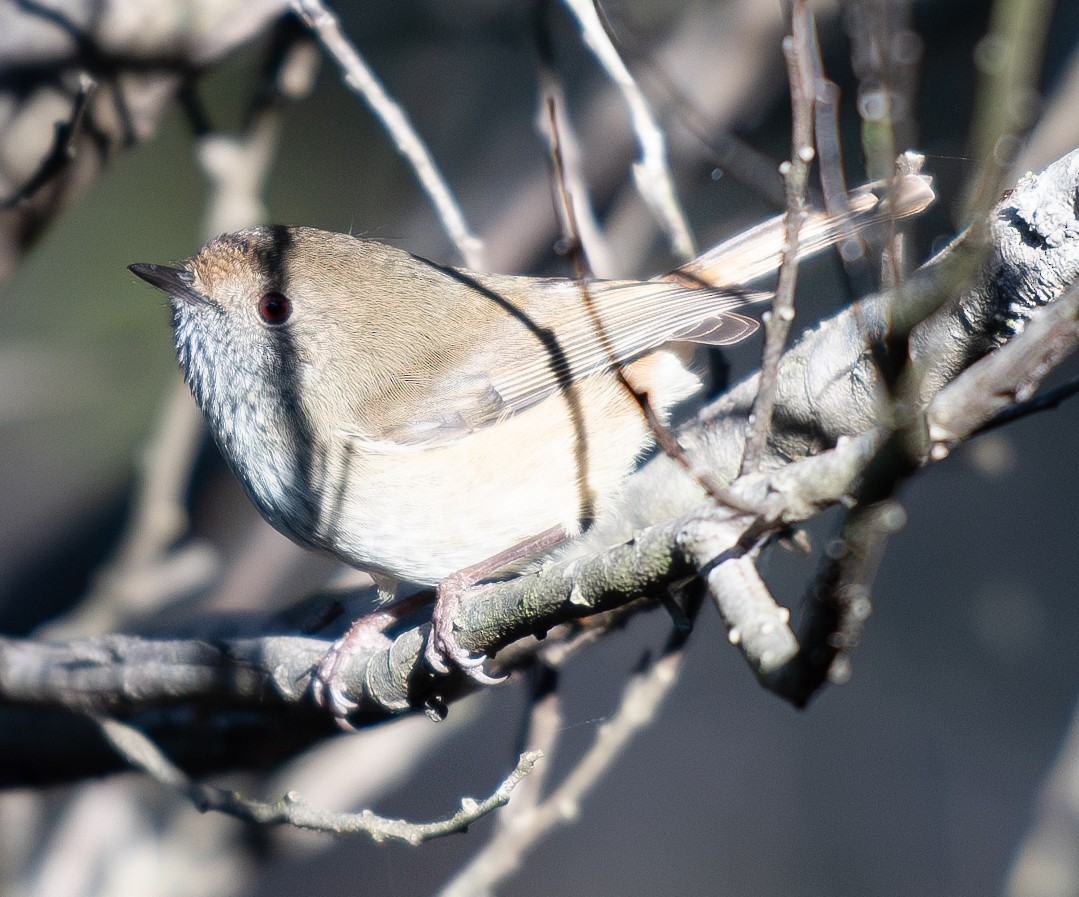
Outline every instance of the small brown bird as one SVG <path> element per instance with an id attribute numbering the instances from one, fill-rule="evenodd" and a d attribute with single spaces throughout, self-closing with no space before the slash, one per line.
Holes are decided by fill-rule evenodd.
<path id="1" fill-rule="evenodd" d="M 736 310 L 766 296 L 725 289 L 730 254 L 715 251 L 663 278 L 646 281 L 596 281 L 493 275 L 446 267 L 373 241 L 303 227 L 261 226 L 216 238 L 179 268 L 137 263 L 130 270 L 171 296 L 179 364 L 225 458 L 264 517 L 285 535 L 373 573 L 386 589 L 398 581 L 435 585 L 458 572 L 497 557 L 518 567 L 529 558 L 521 547 L 542 534 L 571 538 L 618 499 L 622 484 L 652 440 L 639 403 L 618 379 L 619 370 L 661 419 L 701 386 L 686 364 L 685 344 L 727 345 L 748 337 L 759 325 Z M 439 669 L 446 655 L 466 667 L 481 662 L 455 650 L 451 614 L 440 615 L 427 657 Z M 322 676 L 336 712 L 348 709 L 324 663 Z M 872 194 L 864 213 L 873 218 L 897 217 Z M 774 239 L 763 257 L 777 254 Z"/>

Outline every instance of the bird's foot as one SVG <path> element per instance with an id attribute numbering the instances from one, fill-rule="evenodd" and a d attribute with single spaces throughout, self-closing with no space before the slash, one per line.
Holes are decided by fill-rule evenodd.
<path id="1" fill-rule="evenodd" d="M 455 666 L 476 682 L 483 685 L 498 684 L 506 680 L 507 676 L 493 677 L 482 668 L 487 656 L 471 654 L 460 647 L 454 629 L 454 621 L 464 592 L 481 581 L 552 549 L 567 538 L 567 532 L 563 526 L 556 526 L 534 537 L 521 542 L 484 561 L 466 568 L 452 575 L 438 585 L 431 621 L 431 631 L 425 647 L 424 656 L 429 668 L 440 674 L 447 674 Z"/>

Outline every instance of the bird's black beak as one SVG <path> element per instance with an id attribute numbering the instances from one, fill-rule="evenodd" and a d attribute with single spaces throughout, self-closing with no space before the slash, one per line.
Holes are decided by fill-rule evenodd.
<path id="1" fill-rule="evenodd" d="M 137 263 L 127 266 L 130 271 L 153 286 L 161 290 L 172 297 L 194 305 L 211 305 L 209 298 L 194 288 L 194 276 L 191 271 L 150 263 Z"/>

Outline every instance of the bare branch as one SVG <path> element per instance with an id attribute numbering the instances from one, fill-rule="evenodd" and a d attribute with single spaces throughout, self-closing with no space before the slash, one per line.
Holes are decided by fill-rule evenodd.
<path id="1" fill-rule="evenodd" d="M 13 196 L 0 202 L 0 209 L 6 210 L 26 201 L 42 187 L 62 176 L 76 156 L 80 128 L 83 124 L 91 100 L 98 84 L 87 72 L 80 72 L 72 109 L 69 120 L 56 123 L 54 148 L 42 161 L 40 169 L 24 183 Z"/>
<path id="2" fill-rule="evenodd" d="M 593 744 L 573 770 L 549 796 L 536 806 L 517 813 L 498 830 L 491 839 L 438 893 L 439 897 L 470 897 L 491 892 L 492 888 L 518 869 L 526 854 L 556 827 L 570 823 L 578 814 L 581 803 L 640 730 L 651 724 L 659 708 L 677 681 L 684 653 L 679 649 L 669 651 L 658 660 L 633 676 L 627 684 L 617 713 L 599 727 Z"/>
<path id="3" fill-rule="evenodd" d="M 237 793 L 193 781 L 169 760 L 152 741 L 136 729 L 114 719 L 99 717 L 97 722 L 108 741 L 134 767 L 180 792 L 202 812 L 213 810 L 250 822 L 265 825 L 288 824 L 299 828 L 342 834 L 365 834 L 377 842 L 396 840 L 412 845 L 464 831 L 476 821 L 508 803 L 514 789 L 543 756 L 538 751 L 522 754 L 515 768 L 492 794 L 482 800 L 463 798 L 459 809 L 449 817 L 435 822 L 419 823 L 379 816 L 369 810 L 347 813 L 317 809 L 307 805 L 299 795 L 291 791 L 273 803 L 249 799 Z"/>
<path id="4" fill-rule="evenodd" d="M 23 253 L 62 210 L 83 194 L 116 153 L 150 138 L 182 88 L 207 67 L 258 35 L 287 8 L 283 0 L 224 0 L 205 7 L 198 16 L 172 15 L 155 3 L 132 7 L 118 0 L 58 0 L 48 3 L 8 3 L 3 6 L 5 38 L 0 67 L 0 103 L 4 110 L 4 127 L 0 131 L 0 196 L 20 201 L 0 211 L 0 283 L 10 276 Z M 59 120 L 71 125 L 57 142 L 52 131 Z M 98 85 L 92 93 L 84 89 L 87 75 Z"/>
<path id="5" fill-rule="evenodd" d="M 539 68 L 539 105 L 536 118 L 536 127 L 547 143 L 549 155 L 556 167 L 556 182 L 561 184 L 556 205 L 563 238 L 572 230 L 576 232 L 587 268 L 601 278 L 611 278 L 616 276 L 609 247 L 593 208 L 583 174 L 580 146 L 569 118 L 565 113 L 565 95 L 562 83 L 553 68 L 544 59 Z"/>
<path id="6" fill-rule="evenodd" d="M 666 139 L 654 117 L 647 100 L 617 51 L 601 19 L 594 0 L 564 0 L 580 24 L 584 41 L 621 92 L 629 110 L 640 151 L 640 158 L 633 168 L 637 189 L 665 231 L 675 254 L 686 261 L 695 255 L 694 240 L 679 203 L 667 160 Z"/>
<path id="7" fill-rule="evenodd" d="M 541 661 L 527 672 L 530 682 L 528 712 L 525 717 L 520 750 L 524 752 L 539 751 L 547 762 L 539 765 L 517 790 L 517 800 L 506 810 L 498 815 L 496 831 L 513 827 L 523 814 L 532 812 L 541 801 L 552 767 L 552 762 L 563 728 L 564 721 L 557 669 Z"/>
<path id="8" fill-rule="evenodd" d="M 69 616 L 51 621 L 40 634 L 54 638 L 122 629 L 126 622 L 207 585 L 218 570 L 218 560 L 208 545 L 196 543 L 173 550 L 174 545 L 187 530 L 186 491 L 207 428 L 185 384 L 177 378 L 169 392 L 154 434 L 142 454 L 133 503 L 119 547 L 96 575 L 93 587 Z M 266 218 L 261 196 L 271 168 L 280 131 L 280 104 L 285 99 L 298 99 L 310 91 L 319 60 L 308 51 L 313 46 L 306 40 L 282 45 L 276 58 L 270 58 L 264 82 L 256 88 L 246 132 L 237 138 L 209 130 L 199 136 L 196 146 L 200 166 L 210 181 L 211 188 L 204 229 L 205 238 L 243 228 Z"/>
<path id="9" fill-rule="evenodd" d="M 549 144 L 557 198 L 556 207 L 562 230 L 562 239 L 572 263 L 580 297 L 590 317 L 592 326 L 613 366 L 619 384 L 638 405 L 643 418 L 661 450 L 681 465 L 715 501 L 735 507 L 736 499 L 704 469 L 695 467 L 672 432 L 655 413 L 648 393 L 635 385 L 627 374 L 624 366 L 618 362 L 606 328 L 598 313 L 588 282 L 592 275 L 578 227 L 574 204 L 575 194 L 570 190 L 558 123 L 560 118 L 555 97 L 551 94 L 547 99 Z"/>
<path id="10" fill-rule="evenodd" d="M 931 178 L 920 171 L 925 158 L 915 153 L 905 153 L 897 162 L 898 179 L 868 183 L 846 194 L 842 209 L 838 214 L 809 207 L 799 233 L 798 258 L 802 260 L 835 244 L 852 234 L 920 214 L 936 200 Z M 671 275 L 714 286 L 742 285 L 775 272 L 782 263 L 787 216 L 783 214 L 768 219 L 719 243 L 688 264 L 682 265 Z"/>
<path id="11" fill-rule="evenodd" d="M 1074 715 L 1034 805 L 1034 820 L 1014 855 L 1001 892 L 1007 897 L 1068 897 L 1079 891 L 1079 854 L 1075 849 L 1079 842 L 1079 819 L 1075 810 L 1079 803 L 1079 716 Z"/>
<path id="12" fill-rule="evenodd" d="M 814 109 L 816 93 L 815 72 L 821 70 L 813 34 L 814 26 L 807 0 L 795 0 L 792 9 L 792 34 L 784 40 L 784 53 L 787 61 L 792 101 L 792 158 L 780 167 L 785 180 L 788 204 L 784 224 L 785 236 L 777 287 L 771 310 L 764 315 L 765 337 L 758 391 L 750 417 L 742 466 L 743 473 L 760 469 L 766 443 L 772 428 L 778 367 L 794 318 L 794 293 L 797 280 L 800 230 L 807 217 L 805 197 L 810 165 L 814 157 Z"/>
<path id="13" fill-rule="evenodd" d="M 385 128 L 398 150 L 412 168 L 421 186 L 433 205 L 447 233 L 459 251 L 467 266 L 475 270 L 484 270 L 482 243 L 468 226 L 459 204 L 426 146 L 412 125 L 404 109 L 390 97 L 377 77 L 342 31 L 336 18 L 320 0 L 292 0 L 292 7 L 318 38 L 325 49 L 341 68 L 346 84 L 363 99 Z"/>
<path id="14" fill-rule="evenodd" d="M 758 677 L 765 680 L 794 658 L 799 650 L 799 643 L 789 625 L 790 611 L 775 601 L 756 568 L 756 554 L 742 556 L 718 563 L 707 574 L 708 592 L 727 627 L 729 641 L 738 647 Z M 717 557 L 710 549 L 701 553 Z"/>
<path id="15" fill-rule="evenodd" d="M 1064 383 L 1040 393 L 1027 401 L 1018 403 L 1007 408 L 978 430 L 979 434 L 1001 427 L 1027 416 L 1044 411 L 1055 409 L 1065 401 L 1079 394 L 1079 375 L 1068 379 Z"/>
<path id="16" fill-rule="evenodd" d="M 956 447 L 1015 405 L 1029 402 L 1045 377 L 1079 348 L 1079 284 L 1074 284 L 1050 306 L 1038 312 L 1019 335 L 995 352 L 978 361 L 962 376 L 939 393 L 930 404 L 927 417 L 934 460 L 942 460 Z"/>

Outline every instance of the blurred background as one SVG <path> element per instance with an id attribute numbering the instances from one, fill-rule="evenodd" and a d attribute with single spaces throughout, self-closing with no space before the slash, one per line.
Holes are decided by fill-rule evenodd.
<path id="1" fill-rule="evenodd" d="M 498 894 L 637 894 L 972 895 L 1017 892 L 1014 859 L 1056 797 L 1044 787 L 1071 725 L 1079 681 L 1076 530 L 1075 408 L 1067 405 L 982 437 L 914 479 L 901 495 L 910 522 L 890 543 L 875 587 L 874 610 L 847 685 L 829 688 L 802 713 L 760 689 L 709 608 L 701 616 L 679 684 L 658 715 L 583 804 L 577 819 L 540 844 Z M 81 197 L 46 228 L 0 291 L 0 632 L 22 636 L 77 607 L 122 536 L 139 459 L 178 381 L 165 300 L 126 272 L 127 263 L 182 260 L 205 240 L 210 190 L 196 155 L 191 108 L 214 130 L 238 135 L 272 37 L 264 29 L 200 76 L 185 111 L 175 103 L 152 135 L 116 157 Z M 86 784 L 0 793 L 0 891 L 16 894 L 216 894 L 431 893 L 480 846 L 492 823 L 418 849 L 324 836 L 250 830 L 230 819 L 201 815 L 163 788 L 130 773 Z M 342 25 L 424 137 L 486 247 L 488 268 L 509 272 L 568 273 L 552 209 L 546 149 L 537 134 L 535 6 L 498 0 L 353 4 L 341 9 Z M 740 0 L 712 3 L 621 0 L 604 6 L 627 59 L 667 128 L 677 187 L 702 248 L 776 211 L 778 162 L 790 154 L 789 115 L 779 4 Z M 976 166 L 970 130 L 991 3 L 940 2 L 815 5 L 826 72 L 841 87 L 841 133 L 850 184 L 865 180 L 859 90 L 849 39 L 853 21 L 868 9 L 892 17 L 913 104 L 898 126 L 903 145 L 925 153 L 941 199 L 913 228 L 912 261 L 922 261 L 960 228 L 963 191 Z M 265 220 L 365 234 L 441 262 L 461 263 L 410 173 L 377 123 L 325 60 L 310 95 L 281 106 L 275 156 L 264 183 Z M 463 794 L 486 794 L 512 765 L 527 695 L 519 682 L 472 698 L 440 726 L 412 719 L 393 737 L 384 731 L 334 739 L 310 768 L 338 770 L 330 787 L 297 763 L 267 782 L 240 773 L 216 779 L 274 795 L 290 788 L 344 790 L 386 814 L 423 819 L 449 812 Z M 187 495 L 191 529 L 178 540 L 192 564 L 169 599 L 117 620 L 127 630 L 160 633 L 201 614 L 255 618 L 321 585 L 336 568 L 288 543 L 260 520 L 205 439 Z M 633 190 L 627 115 L 562 7 L 551 6 L 547 21 L 597 214 L 607 227 L 618 275 L 651 275 L 676 264 Z M 627 674 L 665 639 L 669 621 L 654 612 L 575 658 L 561 675 L 564 732 L 549 774 L 558 781 L 616 707 Z M 1033 138 L 1019 167 L 1040 166 L 1079 143 L 1079 128 L 1054 112 L 1079 105 L 1079 4 L 1051 4 Z M 801 269 L 798 326 L 807 327 L 852 299 L 838 262 L 826 257 Z M 773 549 L 765 571 L 779 600 L 796 607 L 813 564 Z M 723 356 L 733 381 L 757 367 L 758 341 Z M 386 744 L 416 744 L 411 763 L 388 767 Z M 1061 873 L 1039 893 L 1079 894 Z M 1075 873 L 1075 841 L 1059 844 L 1061 866 Z M 817 547 L 832 535 L 828 517 L 811 529 Z"/>

